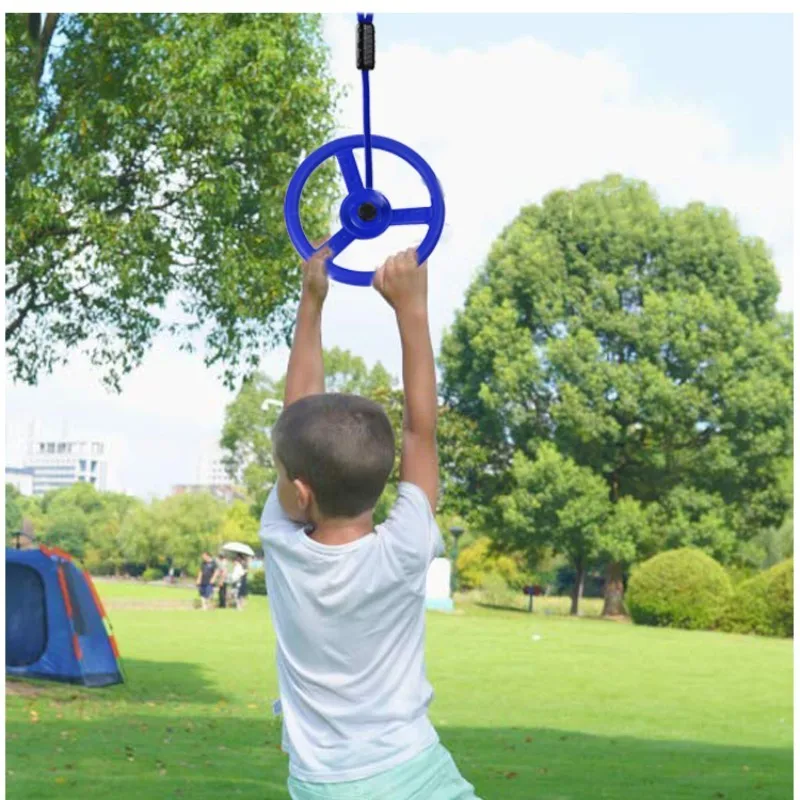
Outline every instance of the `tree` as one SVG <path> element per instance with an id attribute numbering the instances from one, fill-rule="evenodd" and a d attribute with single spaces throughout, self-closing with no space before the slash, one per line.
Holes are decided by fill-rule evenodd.
<path id="1" fill-rule="evenodd" d="M 121 553 L 126 563 L 140 565 L 145 568 L 158 567 L 166 562 L 167 543 L 169 531 L 166 527 L 160 524 L 156 515 L 155 506 L 159 501 L 153 501 L 150 506 L 142 505 L 134 509 L 125 519 L 120 531 L 120 539 Z"/>
<path id="2" fill-rule="evenodd" d="M 741 546 L 759 530 L 780 523 L 792 500 L 778 479 L 791 449 L 791 407 L 792 348 L 790 319 L 775 310 L 779 281 L 763 240 L 743 237 L 729 213 L 694 203 L 680 210 L 662 209 L 647 184 L 611 176 L 570 191 L 555 191 L 539 205 L 527 206 L 499 237 L 442 346 L 444 400 L 477 424 L 489 455 L 489 491 L 512 499 L 498 504 L 490 493 L 480 495 L 494 536 L 503 537 L 504 513 L 517 506 L 519 531 L 535 510 L 521 504 L 518 482 L 547 442 L 569 463 L 590 471 L 603 485 L 607 501 L 615 507 L 626 497 L 641 505 L 628 507 L 619 525 L 602 523 L 606 558 L 606 614 L 620 614 L 625 565 L 670 540 L 696 544 L 724 562 L 741 558 Z M 652 522 L 637 532 L 630 522 L 640 513 Z M 580 528 L 580 515 L 571 517 L 572 535 Z M 594 517 L 591 503 L 576 510 Z M 545 535 L 529 524 L 530 537 Z M 589 495 L 600 501 L 595 482 Z M 567 532 L 552 530 L 553 537 L 563 538 Z"/>
<path id="3" fill-rule="evenodd" d="M 298 295 L 298 261 L 285 234 L 282 212 L 284 189 L 303 155 L 325 142 L 333 128 L 334 86 L 329 74 L 319 14 L 146 14 L 48 14 L 44 24 L 21 13 L 6 16 L 6 347 L 13 378 L 30 383 L 82 347 L 112 386 L 119 388 L 120 377 L 138 365 L 157 332 L 168 330 L 189 350 L 200 330 L 205 336 L 206 364 L 223 364 L 230 383 L 239 368 L 252 369 L 265 344 L 281 341 L 290 327 L 287 305 Z M 304 193 L 303 220 L 310 234 L 323 234 L 334 190 L 333 172 L 323 169 L 313 176 Z"/>
<path id="4" fill-rule="evenodd" d="M 457 563 L 458 586 L 463 589 L 480 588 L 489 576 L 498 576 L 505 584 L 514 588 L 519 588 L 522 582 L 524 573 L 519 560 L 507 554 L 496 553 L 492 551 L 492 541 L 489 537 L 481 536 L 459 552 Z"/>
<path id="5" fill-rule="evenodd" d="M 567 557 L 577 576 L 573 588 L 571 613 L 577 616 L 587 571 L 602 555 L 602 533 L 612 514 L 612 507 L 604 481 L 589 468 L 578 466 L 571 458 L 563 457 L 551 443 L 544 443 L 538 450 L 535 459 L 531 460 L 522 451 L 515 454 L 512 465 L 513 489 L 498 500 L 504 524 L 494 538 L 503 549 L 523 551 L 530 565 L 537 564 L 548 548 Z"/>
<path id="6" fill-rule="evenodd" d="M 136 506 L 126 516 L 122 524 L 119 537 L 123 556 L 126 561 L 148 568 L 173 566 L 179 570 L 194 569 L 204 551 L 215 552 L 223 542 L 223 523 L 226 512 L 225 504 L 209 493 L 172 495 L 162 500 L 155 500 L 148 506 Z"/>
<path id="7" fill-rule="evenodd" d="M 137 498 L 118 493 L 105 492 L 100 495 L 102 506 L 90 519 L 87 546 L 83 562 L 92 573 L 118 573 L 125 563 L 122 547 L 121 532 L 127 516 L 144 504 Z"/>
<path id="8" fill-rule="evenodd" d="M 258 552 L 261 548 L 259 533 L 259 521 L 251 512 L 251 508 L 247 503 L 237 500 L 226 509 L 221 526 L 220 532 L 223 542 L 237 541 L 248 545 Z"/>
<path id="9" fill-rule="evenodd" d="M 20 492 L 11 484 L 7 483 L 5 489 L 5 528 L 7 543 L 10 541 L 9 537 L 18 532 L 21 531 L 23 518 L 22 510 L 18 501 L 21 496 Z"/>
<path id="10" fill-rule="evenodd" d="M 174 495 L 153 504 L 154 517 L 156 528 L 160 531 L 165 543 L 162 562 L 181 570 L 191 569 L 198 563 L 204 551 L 215 552 L 223 542 L 223 523 L 226 511 L 224 502 L 207 493 L 190 494 Z"/>

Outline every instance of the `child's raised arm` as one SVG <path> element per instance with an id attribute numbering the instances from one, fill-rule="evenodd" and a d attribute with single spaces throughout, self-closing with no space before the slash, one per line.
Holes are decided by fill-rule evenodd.
<path id="1" fill-rule="evenodd" d="M 436 438 L 437 416 L 437 397 L 434 360 L 429 327 L 427 301 L 427 264 L 417 265 L 416 250 L 413 248 L 391 258 L 376 272 L 373 285 L 395 311 L 402 345 L 404 398 L 403 438 L 400 471 L 400 479 L 417 485 L 425 492 L 434 511 L 438 500 L 439 469 Z"/>
<path id="2" fill-rule="evenodd" d="M 303 282 L 293 342 L 287 370 L 284 398 L 284 405 L 287 406 L 308 395 L 325 393 L 324 372 L 321 332 L 321 321 L 322 309 L 328 289 L 328 277 L 325 261 L 330 255 L 328 248 L 321 248 L 303 266 Z"/>

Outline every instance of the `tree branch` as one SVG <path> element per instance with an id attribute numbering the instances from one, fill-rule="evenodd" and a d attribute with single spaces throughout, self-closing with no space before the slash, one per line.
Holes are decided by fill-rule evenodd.
<path id="1" fill-rule="evenodd" d="M 51 13 L 46 15 L 43 29 L 39 38 L 39 53 L 34 84 L 38 88 L 43 74 L 50 45 L 60 14 L 56 13 Z"/>
<path id="2" fill-rule="evenodd" d="M 29 274 L 29 276 L 19 281 L 15 284 L 10 287 L 6 288 L 5 293 L 5 298 L 10 298 L 14 296 L 19 291 L 27 285 L 33 281 L 33 276 Z"/>
<path id="3" fill-rule="evenodd" d="M 19 312 L 14 320 L 5 328 L 5 333 L 6 343 L 17 332 L 30 312 L 34 310 L 36 297 L 36 288 L 35 285 L 27 303 Z"/>

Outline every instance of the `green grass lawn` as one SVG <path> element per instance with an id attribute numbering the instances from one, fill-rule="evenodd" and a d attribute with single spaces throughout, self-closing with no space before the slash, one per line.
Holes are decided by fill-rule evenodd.
<path id="1" fill-rule="evenodd" d="M 792 642 L 710 633 L 641 628 L 626 624 L 544 614 L 538 614 L 466 606 L 451 614 L 429 613 L 427 669 L 436 693 L 430 713 L 442 739 L 483 800 L 746 800 L 786 800 L 792 796 Z M 252 598 L 246 611 L 191 611 L 193 593 L 185 589 L 98 581 L 117 634 L 127 674 L 126 685 L 93 691 L 51 684 L 7 684 L 7 796 L 12 799 L 143 800 L 174 798 L 286 798 L 287 759 L 280 751 L 280 727 L 270 710 L 277 693 L 273 638 L 265 598 Z"/>

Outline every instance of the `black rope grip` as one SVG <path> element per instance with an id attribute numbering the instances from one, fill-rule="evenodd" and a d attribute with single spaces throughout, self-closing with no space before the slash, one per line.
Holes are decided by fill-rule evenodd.
<path id="1" fill-rule="evenodd" d="M 375 67 L 375 30 L 372 22 L 359 22 L 357 29 L 357 68 L 360 70 L 373 70 Z"/>

